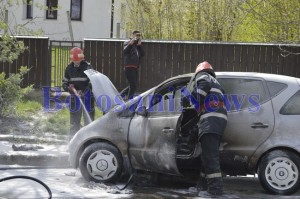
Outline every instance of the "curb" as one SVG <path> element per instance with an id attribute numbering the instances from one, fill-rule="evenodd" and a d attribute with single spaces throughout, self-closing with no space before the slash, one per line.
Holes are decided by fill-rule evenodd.
<path id="1" fill-rule="evenodd" d="M 64 145 L 67 144 L 66 141 L 58 140 L 60 139 L 50 138 L 39 138 L 35 136 L 31 136 L 11 135 L 0 135 L 0 141 L 16 141 L 21 140 L 22 142 L 33 143 L 47 143 L 60 144 Z"/>
<path id="2" fill-rule="evenodd" d="M 39 138 L 35 136 L 26 136 L 4 135 L 0 135 L 0 165 L 17 165 L 26 166 L 49 167 L 71 167 L 68 160 L 69 156 L 69 152 L 67 152 L 67 143 L 61 140 L 53 138 Z M 25 145 L 24 149 L 16 150 L 13 147 L 14 144 L 19 145 Z M 35 148 L 35 146 L 39 146 L 41 148 Z M 21 144 L 15 144 L 17 143 L 23 143 Z"/>
<path id="3" fill-rule="evenodd" d="M 53 167 L 70 167 L 70 165 L 68 159 L 69 154 L 54 155 L 44 155 L 36 154 L 32 155 L 31 153 L 21 152 L 23 153 L 1 154 L 0 155 L 0 164 L 5 165 L 13 165 L 32 166 Z"/>

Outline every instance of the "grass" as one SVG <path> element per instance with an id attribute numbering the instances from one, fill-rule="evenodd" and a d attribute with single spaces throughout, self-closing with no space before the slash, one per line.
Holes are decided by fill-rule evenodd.
<path id="1" fill-rule="evenodd" d="M 51 82 L 51 86 L 53 87 L 57 87 L 61 86 L 64 73 L 65 69 L 70 62 L 70 47 L 52 47 L 51 62 L 52 60 L 51 73 L 53 81 Z"/>
<path id="2" fill-rule="evenodd" d="M 45 121 L 43 130 L 46 132 L 53 132 L 57 135 L 67 135 L 69 131 L 70 125 L 69 112 L 65 107 L 57 112 L 53 113 L 51 113 L 51 116 Z"/>
<path id="3" fill-rule="evenodd" d="M 33 123 L 33 127 L 29 131 L 30 134 L 38 136 L 42 136 L 46 132 L 50 132 L 58 136 L 67 136 L 69 132 L 70 124 L 70 114 L 68 108 L 62 108 L 61 110 L 54 112 L 47 112 L 43 111 L 43 104 L 42 106 L 43 100 L 42 91 L 38 90 L 34 90 L 34 91 L 27 95 L 17 104 L 16 109 L 16 116 L 17 121 L 28 122 Z M 102 116 L 102 112 L 96 108 L 95 113 L 95 119 Z M 13 125 L 7 125 L 7 130 L 11 129 Z M 83 117 L 82 119 L 82 125 L 83 123 Z"/>
<path id="4" fill-rule="evenodd" d="M 17 116 L 21 118 L 27 118 L 32 114 L 33 114 L 37 111 L 42 109 L 42 104 L 36 101 L 26 100 L 23 99 L 17 104 L 16 109 Z"/>

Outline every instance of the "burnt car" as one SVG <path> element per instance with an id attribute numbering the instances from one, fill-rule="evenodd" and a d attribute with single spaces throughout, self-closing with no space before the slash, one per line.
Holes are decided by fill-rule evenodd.
<path id="1" fill-rule="evenodd" d="M 193 175 L 198 177 L 201 164 L 199 156 L 201 149 L 197 140 L 197 131 L 190 125 L 196 115 L 194 107 L 182 108 L 182 97 L 186 95 L 190 86 L 189 82 L 193 74 L 185 74 L 171 78 L 126 102 L 122 101 L 117 90 L 108 79 L 100 80 L 103 76 L 94 71 L 88 71 L 87 73 L 93 85 L 93 90 L 100 108 L 106 112 L 103 116 L 79 130 L 69 144 L 70 160 L 71 165 L 75 168 L 79 167 L 82 175 L 87 181 L 104 182 L 116 182 L 122 174 L 134 171 L 144 171 L 179 176 Z M 262 187 L 270 193 L 283 195 L 295 193 L 299 189 L 300 183 L 300 79 L 292 77 L 272 74 L 241 72 L 216 72 L 217 78 L 225 91 L 225 102 L 228 113 L 228 122 L 220 148 L 221 164 L 223 174 L 230 176 L 257 174 Z M 107 105 L 103 109 L 103 104 Z"/>

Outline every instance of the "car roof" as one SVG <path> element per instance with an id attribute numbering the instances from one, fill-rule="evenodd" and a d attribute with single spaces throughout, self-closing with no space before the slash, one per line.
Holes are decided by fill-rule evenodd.
<path id="1" fill-rule="evenodd" d="M 215 72 L 217 77 L 221 77 L 219 76 L 226 77 L 245 77 L 243 78 L 251 77 L 262 78 L 268 81 L 273 81 L 287 83 L 291 82 L 295 83 L 296 81 L 294 80 L 296 80 L 300 81 L 300 79 L 295 77 L 283 75 L 273 74 L 268 73 L 250 72 Z M 173 77 L 163 82 L 164 83 L 168 81 L 169 81 L 180 78 L 187 78 L 192 77 L 194 73 L 186 73 L 188 74 L 184 74 Z"/>
<path id="2" fill-rule="evenodd" d="M 251 77 L 262 78 L 266 80 L 267 81 L 272 81 L 284 83 L 290 84 L 290 83 L 294 84 L 297 83 L 296 79 L 300 80 L 300 79 L 295 77 L 283 75 L 266 73 L 250 72 L 216 72 L 217 77 L 223 76 L 240 77 L 248 78 Z"/>

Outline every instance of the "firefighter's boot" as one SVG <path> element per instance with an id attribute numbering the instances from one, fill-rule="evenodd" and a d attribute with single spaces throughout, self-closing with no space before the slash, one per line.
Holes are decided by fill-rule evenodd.
<path id="1" fill-rule="evenodd" d="M 198 191 L 206 191 L 208 188 L 207 183 L 207 179 L 206 178 L 201 176 L 198 180 L 197 183 L 196 187 Z"/>
<path id="2" fill-rule="evenodd" d="M 224 194 L 223 181 L 222 177 L 217 177 L 215 178 L 208 178 L 207 181 L 207 191 L 209 194 L 219 196 Z"/>

